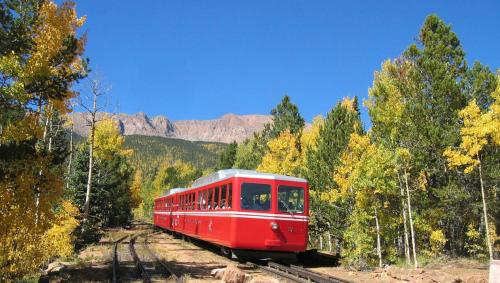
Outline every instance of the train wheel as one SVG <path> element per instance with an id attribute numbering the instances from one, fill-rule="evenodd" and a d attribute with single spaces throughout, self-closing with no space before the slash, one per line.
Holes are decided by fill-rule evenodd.
<path id="1" fill-rule="evenodd" d="M 227 248 L 228 247 L 221 246 L 221 254 L 225 257 L 231 259 L 232 257 L 232 253 L 231 249 Z"/>

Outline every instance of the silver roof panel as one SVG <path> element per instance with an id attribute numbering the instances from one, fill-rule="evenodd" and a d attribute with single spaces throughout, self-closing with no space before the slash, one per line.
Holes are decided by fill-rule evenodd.
<path id="1" fill-rule="evenodd" d="M 275 174 L 258 172 L 253 170 L 233 169 L 227 169 L 223 170 L 220 170 L 216 172 L 209 175 L 198 178 L 192 185 L 191 188 L 196 188 L 226 179 L 234 177 L 254 178 L 258 178 L 276 180 L 290 181 L 297 182 L 308 182 L 304 179 L 290 176 Z"/>
<path id="2" fill-rule="evenodd" d="M 190 189 L 188 188 L 173 188 L 169 190 L 168 193 L 164 194 L 166 195 L 170 195 L 180 192 L 182 192 Z"/>

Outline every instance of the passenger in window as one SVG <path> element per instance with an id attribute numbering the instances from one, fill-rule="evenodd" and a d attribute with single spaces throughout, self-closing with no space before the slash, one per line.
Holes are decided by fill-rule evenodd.
<path id="1" fill-rule="evenodd" d="M 266 199 L 262 206 L 263 210 L 269 210 L 270 208 L 270 200 L 268 199 Z"/>

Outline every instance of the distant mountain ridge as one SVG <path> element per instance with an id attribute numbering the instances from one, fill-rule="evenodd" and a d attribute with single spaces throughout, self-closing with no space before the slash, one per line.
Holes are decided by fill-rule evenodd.
<path id="1" fill-rule="evenodd" d="M 150 119 L 145 113 L 141 112 L 133 114 L 119 114 L 113 115 L 103 112 L 98 114 L 98 118 L 102 118 L 105 114 L 111 116 L 119 123 L 120 131 L 125 135 L 132 135 L 155 136 L 180 139 L 192 141 L 200 141 L 229 143 L 235 140 L 238 142 L 242 141 L 254 133 L 262 130 L 266 124 L 272 121 L 272 115 L 245 115 L 227 114 L 217 119 L 209 120 L 187 120 L 171 121 L 166 116 L 158 115 Z M 75 132 L 82 136 L 88 136 L 88 126 L 86 121 L 87 113 L 79 112 L 75 112 L 70 114 L 72 118 Z"/>

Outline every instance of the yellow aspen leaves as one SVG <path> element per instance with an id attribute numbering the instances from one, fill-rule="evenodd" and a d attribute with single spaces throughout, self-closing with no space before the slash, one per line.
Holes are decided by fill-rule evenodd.
<path id="1" fill-rule="evenodd" d="M 348 110 L 353 113 L 357 111 L 356 110 L 354 104 L 354 98 L 346 97 L 342 100 L 341 105 Z"/>
<path id="2" fill-rule="evenodd" d="M 369 90 L 369 99 L 364 101 L 364 105 L 368 108 L 371 117 L 374 123 L 384 125 L 388 132 L 387 134 L 390 135 L 391 139 L 395 139 L 398 131 L 398 124 L 400 123 L 404 110 L 404 106 L 403 95 L 399 86 L 400 82 L 405 76 L 404 74 L 409 71 L 410 65 L 407 61 L 400 64 L 387 60 L 382 65 L 382 70 L 375 72 L 373 85 Z"/>
<path id="3" fill-rule="evenodd" d="M 79 210 L 75 205 L 68 201 L 64 200 L 61 204 L 59 210 L 56 214 L 53 222 L 53 226 L 44 234 L 41 246 L 45 251 L 48 258 L 55 257 L 55 256 L 66 257 L 70 256 L 73 252 L 73 243 L 74 237 L 72 233 L 78 227 L 79 223 L 77 219 L 79 215 Z"/>
<path id="4" fill-rule="evenodd" d="M 111 118 L 107 117 L 98 123 L 95 130 L 95 136 L 94 141 L 95 153 L 96 157 L 102 160 L 107 160 L 111 159 L 114 154 L 130 155 L 132 151 L 123 149 L 124 139 L 119 130 L 118 123 Z"/>
<path id="5" fill-rule="evenodd" d="M 333 202 L 342 197 L 353 193 L 353 182 L 357 175 L 356 168 L 362 157 L 365 150 L 369 147 L 370 143 L 369 137 L 366 135 L 360 135 L 356 133 L 352 133 L 346 150 L 341 156 L 340 160 L 341 164 L 335 171 L 333 175 L 333 179 L 337 184 L 340 190 L 332 190 L 322 195 L 322 199 Z"/>
<path id="6" fill-rule="evenodd" d="M 470 173 L 480 162 L 478 158 L 480 152 L 485 145 L 488 144 L 488 140 L 494 131 L 493 124 L 492 113 L 490 112 L 482 114 L 480 109 L 475 100 L 472 100 L 464 109 L 460 111 L 459 115 L 463 120 L 463 126 L 461 129 L 461 135 L 462 141 L 458 149 L 447 148 L 443 154 L 447 159 L 450 168 L 465 166 L 464 173 Z"/>
<path id="7" fill-rule="evenodd" d="M 52 66 L 51 61 L 64 47 L 64 41 L 70 36 L 74 36 L 77 29 L 83 25 L 85 21 L 85 17 L 78 18 L 76 14 L 75 5 L 73 2 L 66 2 L 59 6 L 51 1 L 45 1 L 42 5 L 39 11 L 39 24 L 34 36 L 35 50 L 28 62 L 25 74 L 29 77 L 35 77 L 40 74 L 45 74 L 58 75 L 62 68 L 66 66 Z M 78 71 L 82 70 L 81 66 L 76 66 L 81 63 L 81 59 L 77 56 L 75 60 L 71 65 L 74 70 Z"/>
<path id="8" fill-rule="evenodd" d="M 305 128 L 302 133 L 300 140 L 301 146 L 301 154 L 302 166 L 305 170 L 306 167 L 305 162 L 307 162 L 307 156 L 309 152 L 317 149 L 317 140 L 321 128 L 324 124 L 324 119 L 321 115 L 315 117 L 312 124 L 310 128 Z"/>
<path id="9" fill-rule="evenodd" d="M 143 175 L 141 170 L 137 169 L 135 172 L 132 184 L 130 188 L 131 194 L 132 209 L 133 208 L 137 208 L 140 204 L 142 200 L 141 196 L 140 195 L 141 188 L 143 181 Z"/>
<path id="10" fill-rule="evenodd" d="M 256 170 L 262 172 L 273 173 L 287 175 L 294 175 L 298 172 L 301 162 L 300 153 L 298 149 L 298 138 L 287 129 L 276 138 L 268 142 L 269 151 L 264 156 L 261 163 Z"/>

